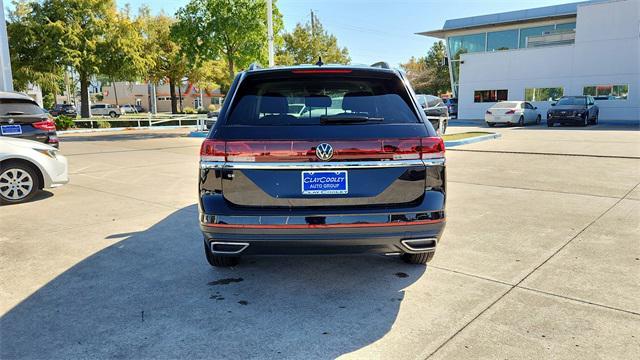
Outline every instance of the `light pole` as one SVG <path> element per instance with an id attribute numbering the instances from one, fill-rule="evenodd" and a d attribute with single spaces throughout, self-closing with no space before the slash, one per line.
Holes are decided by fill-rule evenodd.
<path id="1" fill-rule="evenodd" d="M 13 84 L 8 42 L 8 37 L 6 29 L 6 24 L 4 12 L 4 5 L 3 0 L 0 0 L 0 91 L 13 91 Z"/>
<path id="2" fill-rule="evenodd" d="M 272 0 L 267 0 L 267 16 L 268 38 L 268 57 L 269 67 L 274 67 L 274 55 L 273 32 L 272 9 Z"/>

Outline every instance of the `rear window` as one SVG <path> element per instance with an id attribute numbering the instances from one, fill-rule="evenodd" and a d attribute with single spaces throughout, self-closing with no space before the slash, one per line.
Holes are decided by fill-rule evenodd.
<path id="1" fill-rule="evenodd" d="M 334 123 L 355 118 L 363 121 L 379 123 L 417 123 L 419 119 L 413 109 L 409 94 L 400 80 L 396 78 L 358 77 L 315 75 L 293 75 L 277 78 L 268 78 L 253 75 L 246 78 L 242 83 L 232 105 L 226 124 L 233 125 L 282 126 L 287 125 L 317 125 L 327 123 Z"/>
<path id="2" fill-rule="evenodd" d="M 0 99 L 0 116 L 15 115 L 37 115 L 45 113 L 37 104 L 32 102 L 28 100 L 10 99 Z"/>
<path id="3" fill-rule="evenodd" d="M 499 102 L 492 107 L 495 108 L 517 108 L 521 105 L 517 102 Z"/>
<path id="4" fill-rule="evenodd" d="M 557 103 L 557 105 L 585 105 L 586 103 L 586 97 L 565 97 L 560 99 Z"/>

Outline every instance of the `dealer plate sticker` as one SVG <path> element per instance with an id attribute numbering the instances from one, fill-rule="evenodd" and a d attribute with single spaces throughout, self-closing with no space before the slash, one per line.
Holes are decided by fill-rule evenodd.
<path id="1" fill-rule="evenodd" d="M 302 171 L 302 194 L 307 195 L 336 194 L 348 194 L 348 172 L 343 170 L 344 171 Z"/>
<path id="2" fill-rule="evenodd" d="M 2 135 L 18 135 L 22 134 L 22 130 L 21 125 L 4 125 L 0 126 L 0 131 Z"/>

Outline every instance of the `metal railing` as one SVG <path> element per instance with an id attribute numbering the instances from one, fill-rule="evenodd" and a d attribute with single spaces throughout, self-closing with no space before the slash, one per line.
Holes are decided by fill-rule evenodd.
<path id="1" fill-rule="evenodd" d="M 195 126 L 199 132 L 206 130 L 206 124 L 207 118 L 206 114 L 153 114 L 149 113 L 144 116 L 138 116 L 140 115 L 130 116 L 124 115 L 115 118 L 107 117 L 97 117 L 73 119 L 74 123 L 79 124 L 88 124 L 90 128 L 98 128 L 99 124 L 97 123 L 106 121 L 111 124 L 116 123 L 129 123 L 128 127 L 161 127 L 170 122 L 177 122 L 177 126 Z"/>

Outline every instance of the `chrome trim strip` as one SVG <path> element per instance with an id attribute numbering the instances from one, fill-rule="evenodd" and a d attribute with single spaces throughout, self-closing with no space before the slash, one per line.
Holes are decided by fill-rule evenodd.
<path id="1" fill-rule="evenodd" d="M 266 162 L 262 163 L 254 162 L 216 162 L 200 161 L 200 169 L 281 169 L 285 170 L 308 169 L 366 168 L 389 168 L 419 166 L 433 166 L 445 164 L 445 158 L 438 158 L 436 159 L 425 159 L 378 161 L 367 161 L 353 162 L 349 161 L 343 162 Z"/>
<path id="2" fill-rule="evenodd" d="M 212 253 L 219 254 L 238 254 L 245 250 L 249 245 L 249 243 L 239 242 L 211 242 L 210 245 L 210 249 Z M 224 245 L 241 246 L 240 250 L 234 251 L 218 251 L 214 250 L 214 245 Z"/>

